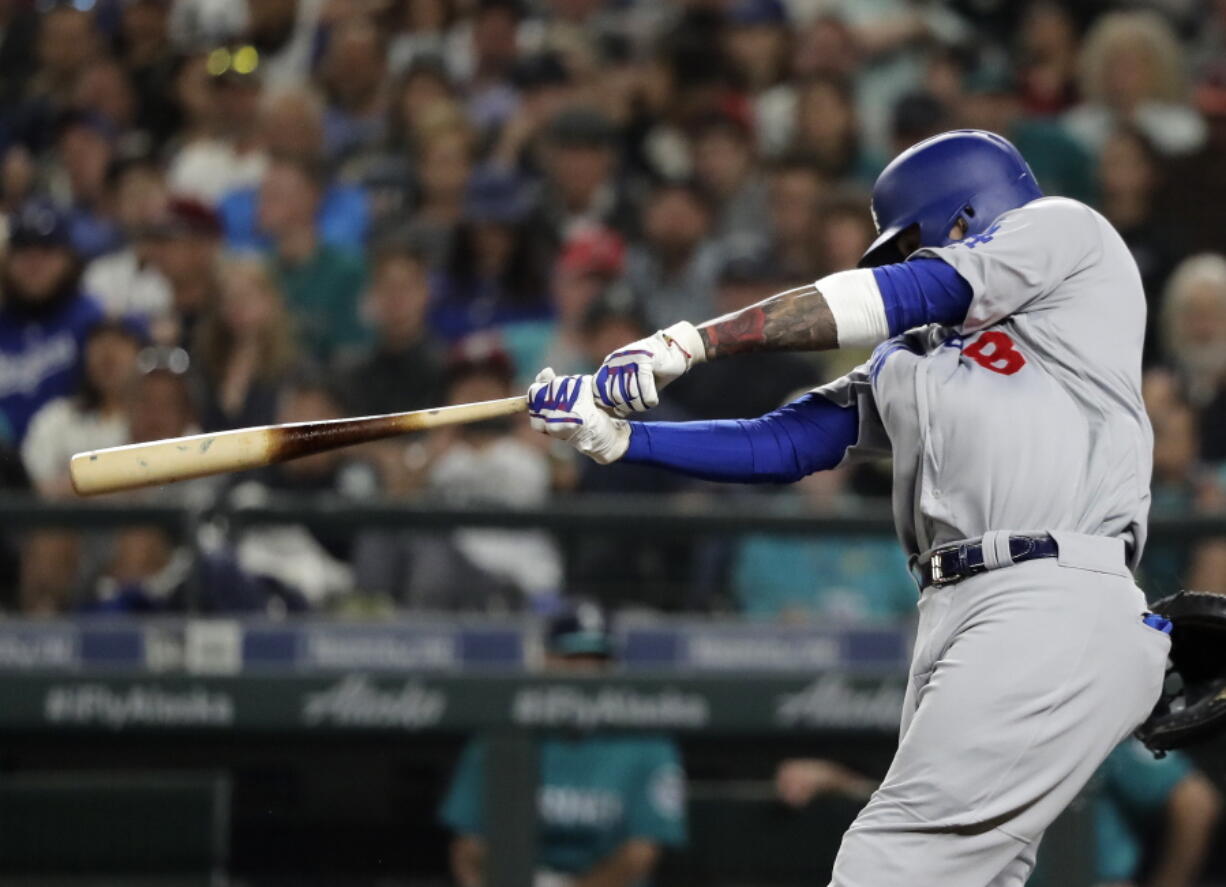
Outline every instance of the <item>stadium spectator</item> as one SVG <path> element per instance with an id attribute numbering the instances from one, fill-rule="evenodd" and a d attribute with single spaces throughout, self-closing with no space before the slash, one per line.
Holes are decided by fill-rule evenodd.
<path id="1" fill-rule="evenodd" d="M 166 216 L 169 197 L 161 171 L 154 162 L 138 161 L 118 165 L 111 172 L 115 218 L 123 232 L 127 246 L 92 260 L 85 268 L 82 280 L 85 291 L 95 298 L 109 315 L 139 317 L 145 320 L 166 317 L 172 310 L 171 284 L 152 262 L 155 249 L 154 229 Z"/>
<path id="2" fill-rule="evenodd" d="M 513 115 L 502 128 L 489 154 L 491 162 L 510 168 L 530 164 L 532 160 L 528 153 L 533 149 L 539 149 L 539 142 L 542 132 L 555 117 L 578 101 L 580 92 L 565 60 L 557 52 L 542 52 L 522 59 L 512 72 L 512 81 L 517 91 L 517 105 Z"/>
<path id="3" fill-rule="evenodd" d="M 200 422 L 206 431 L 274 423 L 281 384 L 296 360 L 297 348 L 285 299 L 271 269 L 260 256 L 234 256 L 223 262 L 218 276 L 219 292 L 199 322 L 192 351 L 196 356 L 204 393 Z"/>
<path id="4" fill-rule="evenodd" d="M 1187 401 L 1198 411 L 1200 424 L 1200 456 L 1208 462 L 1226 462 L 1226 259 L 1216 254 L 1202 254 L 1187 258 L 1177 266 L 1171 275 L 1163 299 L 1161 332 L 1166 360 L 1178 372 Z"/>
<path id="5" fill-rule="evenodd" d="M 700 121 L 693 134 L 695 180 L 714 202 L 716 216 L 712 234 L 732 248 L 746 249 L 763 244 L 762 220 L 767 214 L 767 186 L 756 167 L 751 134 L 746 126 L 729 115 L 721 115 Z"/>
<path id="6" fill-rule="evenodd" d="M 308 79 L 315 59 L 316 40 L 325 7 L 324 0 L 249 0 L 241 36 L 258 50 L 266 81 L 273 88 L 297 87 Z"/>
<path id="7" fill-rule="evenodd" d="M 176 613 L 265 615 L 269 616 L 306 610 L 306 602 L 297 591 L 267 578 L 253 576 L 245 572 L 228 550 L 198 551 L 163 527 L 149 525 L 123 528 L 109 545 L 109 556 L 101 571 L 79 599 L 65 604 L 78 613 L 95 615 Z"/>
<path id="8" fill-rule="evenodd" d="M 787 8 L 780 0 L 736 0 L 728 10 L 729 27 L 726 33 L 725 52 L 735 67 L 741 81 L 749 95 L 756 97 L 780 83 L 787 72 L 789 40 Z"/>
<path id="9" fill-rule="evenodd" d="M 1069 6 L 1053 0 L 1038 0 L 1027 5 L 1021 21 L 1014 56 L 1023 107 L 1027 114 L 1036 118 L 1049 117 L 1068 110 L 1075 104 L 1078 96 L 1077 75 L 1080 36 L 1078 25 Z"/>
<path id="10" fill-rule="evenodd" d="M 561 558 L 549 534 L 534 530 L 498 529 L 461 529 L 448 534 L 370 532 L 358 543 L 354 566 L 359 589 L 382 594 L 408 608 L 446 610 L 529 608 L 548 609 L 560 590 L 562 575 Z M 551 470 L 539 446 L 522 438 L 510 417 L 438 430 L 411 448 L 407 457 L 415 462 L 420 483 L 434 500 L 457 505 L 519 507 L 543 504 L 550 496 Z M 456 344 L 448 363 L 446 403 L 457 404 L 509 397 L 515 370 L 494 336 L 479 334 Z"/>
<path id="11" fill-rule="evenodd" d="M 320 241 L 351 250 L 361 250 L 369 228 L 369 209 L 366 196 L 360 187 L 332 181 L 327 173 L 324 150 L 324 107 L 317 94 L 306 87 L 270 92 L 263 102 L 260 113 L 258 151 L 259 163 L 253 180 L 225 193 L 217 207 L 225 226 L 227 242 L 231 248 L 268 249 L 277 234 L 267 229 L 260 205 L 265 175 L 274 162 L 298 164 L 304 169 L 311 169 L 319 192 L 314 217 Z"/>
<path id="12" fill-rule="evenodd" d="M 162 214 L 153 222 L 147 235 L 150 264 L 168 283 L 170 291 L 169 311 L 163 312 L 151 311 L 148 316 L 154 340 L 163 345 L 191 344 L 195 336 L 195 329 L 214 295 L 216 284 L 216 268 L 221 248 L 221 225 L 217 214 L 206 205 L 194 199 L 178 197 L 170 200 Z"/>
<path id="13" fill-rule="evenodd" d="M 57 118 L 71 108 L 74 89 L 82 72 L 102 52 L 103 42 L 93 13 L 66 2 L 54 2 L 38 18 L 36 49 L 37 66 L 24 72 L 26 79 L 21 105 L 10 109 L 13 134 L 23 144 L 34 151 L 41 152 L 51 147 Z"/>
<path id="14" fill-rule="evenodd" d="M 35 51 L 40 20 L 33 8 L 13 3 L 0 4 L 0 107 L 13 108 L 17 106 L 30 77 L 30 73 L 35 67 Z M 0 154 L 6 146 L 0 139 Z"/>
<path id="15" fill-rule="evenodd" d="M 128 442 L 127 395 L 136 367 L 137 354 L 145 341 L 145 332 L 132 324 L 117 320 L 102 320 L 87 333 L 83 348 L 83 364 L 79 391 L 73 396 L 51 401 L 34 414 L 20 454 L 27 473 L 40 495 L 47 498 L 66 498 L 73 493 L 67 471 L 70 458 L 79 452 L 121 445 Z"/>
<path id="16" fill-rule="evenodd" d="M 129 0 L 121 10 L 117 57 L 130 78 L 135 100 L 135 116 L 138 127 L 152 139 L 146 150 L 157 150 L 173 137 L 182 120 L 172 100 L 168 84 L 172 79 L 178 63 L 169 36 L 169 18 L 171 5 L 163 0 Z"/>
<path id="17" fill-rule="evenodd" d="M 117 158 L 145 156 L 152 150 L 152 135 L 140 128 L 137 117 L 141 108 L 127 72 L 117 60 L 104 57 L 90 63 L 78 79 L 73 95 L 74 110 L 95 113 L 112 127 L 114 152 Z"/>
<path id="18" fill-rule="evenodd" d="M 616 125 L 600 111 L 581 106 L 563 109 L 544 124 L 539 162 L 544 177 L 540 202 L 528 223 L 536 230 L 539 248 L 556 250 L 575 227 L 601 225 L 610 228 L 623 236 L 633 235 L 637 229 L 635 212 L 618 177 L 618 131 Z"/>
<path id="19" fill-rule="evenodd" d="M 1026 158 L 1044 192 L 1090 202 L 1095 198 L 1094 164 L 1090 153 L 1053 118 L 1028 116 L 1025 112 L 1022 95 L 1011 73 L 1005 69 L 985 64 L 966 76 L 964 92 L 954 106 L 961 125 L 1000 133 L 1014 143 Z"/>
<path id="20" fill-rule="evenodd" d="M 1153 321 L 1160 316 L 1162 291 L 1173 266 L 1177 248 L 1169 226 L 1159 220 L 1156 213 L 1156 203 L 1163 184 L 1160 159 L 1149 140 L 1138 129 L 1118 129 L 1108 137 L 1099 156 L 1098 175 L 1099 205 L 1104 215 L 1122 235 L 1138 265 L 1149 304 L 1150 321 L 1146 333 L 1145 363 L 1150 365 L 1159 358 L 1159 324 Z"/>
<path id="21" fill-rule="evenodd" d="M 588 731 L 544 737 L 538 741 L 539 781 L 537 812 L 540 822 L 537 855 L 537 884 L 635 886 L 647 882 L 665 848 L 681 846 L 686 840 L 685 779 L 677 746 L 667 737 L 651 735 L 635 736 Z M 465 745 L 438 817 L 454 833 L 450 852 L 452 876 L 459 887 L 480 887 L 487 871 L 499 861 L 489 859 L 485 842 L 487 819 L 484 787 L 487 747 L 479 736 Z M 550 621 L 545 640 L 548 670 L 561 675 L 599 673 L 609 668 L 617 654 L 604 614 L 592 603 L 580 603 L 563 610 Z"/>
<path id="22" fill-rule="evenodd" d="M 549 468 L 538 447 L 520 438 L 511 419 L 497 419 L 459 427 L 444 450 L 429 468 L 428 487 L 434 495 L 457 504 L 500 504 L 506 506 L 524 506 L 543 503 L 549 497 Z M 561 582 L 561 560 L 549 534 L 532 530 L 475 530 L 458 530 L 453 537 L 458 550 L 477 567 L 514 583 L 526 600 L 539 607 L 558 593 Z M 497 399 L 511 395 L 515 368 L 493 340 L 478 335 L 458 344 L 448 367 L 448 403 L 457 404 Z"/>
<path id="23" fill-rule="evenodd" d="M 542 253 L 535 247 L 530 227 L 524 223 L 533 208 L 534 196 L 529 185 L 516 174 L 488 168 L 475 173 L 470 181 L 465 206 L 465 219 L 455 232 L 445 267 L 432 276 L 431 328 L 441 337 L 453 342 L 475 332 L 516 321 L 540 319 L 549 314 L 548 280 Z"/>
<path id="24" fill-rule="evenodd" d="M 814 280 L 822 275 L 822 266 L 813 249 L 813 233 L 816 226 L 819 203 L 828 188 L 827 180 L 806 155 L 788 155 L 770 164 L 768 176 L 769 196 L 766 215 L 770 234 L 770 262 L 782 277 L 792 280 Z"/>
<path id="25" fill-rule="evenodd" d="M 273 160 L 260 187 L 257 208 L 258 226 L 272 241 L 271 260 L 285 294 L 287 307 L 295 320 L 298 343 L 304 352 L 325 363 L 342 349 L 362 346 L 370 338 L 358 315 L 358 300 L 366 279 L 363 256 L 352 247 L 328 240 L 315 223 L 326 191 L 323 173 L 317 164 L 305 159 L 283 157 Z"/>
<path id="26" fill-rule="evenodd" d="M 45 617 L 60 615 L 68 611 L 80 587 L 81 541 L 79 534 L 54 530 L 40 530 L 24 533 L 18 544 L 19 565 L 16 603 L 20 616 Z"/>
<path id="27" fill-rule="evenodd" d="M 117 248 L 122 240 L 119 228 L 109 214 L 108 172 L 115 157 L 115 143 L 117 132 L 113 124 L 96 112 L 75 111 L 67 114 L 59 121 L 57 152 L 62 168 L 62 180 L 68 197 L 66 201 L 72 245 L 79 257 L 86 261 Z"/>
<path id="28" fill-rule="evenodd" d="M 505 122 L 514 109 L 515 93 L 508 80 L 518 53 L 518 39 L 524 11 L 518 0 L 479 0 L 472 14 L 466 57 L 457 63 L 462 68 L 454 72 L 468 83 L 468 113 L 475 126 L 483 133 L 489 133 Z"/>
<path id="29" fill-rule="evenodd" d="M 417 138 L 418 125 L 428 111 L 436 105 L 451 106 L 458 98 L 456 87 L 441 60 L 432 56 L 424 56 L 405 69 L 393 86 L 388 110 L 389 121 L 385 131 L 385 139 L 390 150 L 400 154 L 412 150 Z"/>
<path id="30" fill-rule="evenodd" d="M 1091 152 L 1098 153 L 1113 129 L 1120 125 L 1134 125 L 1165 155 L 1188 154 L 1198 149 L 1208 137 L 1205 122 L 1188 102 L 1186 75 L 1177 37 L 1165 19 L 1153 10 L 1112 11 L 1097 19 L 1085 39 L 1080 61 L 1082 103 L 1064 114 L 1064 124 Z"/>
<path id="31" fill-rule="evenodd" d="M 892 107 L 890 116 L 889 149 L 891 156 L 897 155 L 915 143 L 949 129 L 953 124 L 950 109 L 933 93 L 923 89 L 905 93 L 896 100 Z"/>
<path id="32" fill-rule="evenodd" d="M 316 609 L 354 586 L 349 563 L 353 547 L 353 532 L 345 529 L 322 529 L 292 524 L 255 527 L 243 533 L 235 551 L 239 566 L 250 575 L 269 579 L 299 592 Z M 326 452 L 270 467 L 236 486 L 227 499 L 237 507 L 263 504 L 278 495 L 343 497 L 356 501 L 369 500 L 378 494 L 379 481 L 372 463 L 353 449 Z M 303 371 L 287 380 L 278 393 L 276 423 L 327 421 L 346 416 L 338 396 L 322 376 Z"/>
<path id="33" fill-rule="evenodd" d="M 1143 391 L 1154 434 L 1152 494 L 1152 512 L 1157 515 L 1185 515 L 1212 508 L 1221 494 L 1212 475 L 1200 460 L 1197 414 L 1182 400 L 1177 381 L 1167 370 L 1154 369 L 1145 374 Z M 1142 569 L 1142 586 L 1151 600 L 1157 600 L 1186 586 L 1213 590 L 1217 585 L 1190 585 L 1188 581 L 1202 559 L 1203 544 L 1196 540 L 1159 538 L 1148 545 Z"/>
<path id="34" fill-rule="evenodd" d="M 808 157 L 826 177 L 833 179 L 853 178 L 869 186 L 886 163 L 882 157 L 866 148 L 860 130 L 851 81 L 830 76 L 816 76 L 799 85 L 796 96 L 794 134 L 790 144 L 791 153 Z"/>
<path id="35" fill-rule="evenodd" d="M 330 30 L 327 47 L 320 63 L 320 75 L 328 100 L 324 118 L 324 154 L 330 164 L 337 165 L 346 158 L 376 148 L 383 139 L 387 116 L 388 87 L 384 41 L 374 23 L 368 19 L 354 18 L 339 23 Z"/>
<path id="36" fill-rule="evenodd" d="M 558 255 L 552 274 L 553 321 L 545 323 L 525 323 L 510 325 L 504 329 L 503 336 L 519 367 L 534 368 L 549 366 L 559 373 L 590 371 L 599 365 L 591 362 L 586 350 L 584 322 L 589 309 L 599 296 L 621 275 L 625 260 L 625 244 L 621 237 L 608 229 L 593 227 L 574 231 Z M 527 378 L 529 382 L 537 370 L 529 368 Z"/>
<path id="37" fill-rule="evenodd" d="M 475 151 L 475 135 L 452 103 L 435 103 L 426 108 L 417 121 L 417 147 L 413 155 L 417 178 L 417 196 L 412 218 L 412 227 L 415 233 L 430 250 L 430 267 L 435 268 L 445 264 L 457 227 L 465 218 L 466 197 L 472 176 Z"/>
<path id="38" fill-rule="evenodd" d="M 3 257 L 0 314 L 0 412 L 6 437 L 19 445 L 34 414 L 51 400 L 71 395 L 76 388 L 86 333 L 103 316 L 100 307 L 79 289 L 80 261 L 72 247 L 70 224 L 65 215 L 47 201 L 28 202 L 9 222 L 8 253 Z"/>
<path id="39" fill-rule="evenodd" d="M 393 75 L 408 71 L 422 57 L 450 60 L 449 68 L 461 72 L 465 63 L 464 48 L 457 32 L 457 9 L 454 0 L 413 0 L 393 10 L 390 26 L 388 65 Z"/>
<path id="40" fill-rule="evenodd" d="M 167 178 L 173 192 L 214 206 L 226 193 L 255 185 L 262 175 L 267 161 L 261 140 L 258 111 L 263 88 L 259 52 L 250 46 L 220 46 L 199 58 L 192 58 L 183 64 L 176 84 L 180 105 L 186 112 L 189 125 L 168 167 Z M 200 79 L 207 76 L 209 85 L 201 90 Z"/>
<path id="41" fill-rule="evenodd" d="M 429 301 L 429 267 L 426 249 L 410 238 L 403 237 L 379 242 L 371 250 L 369 283 L 362 300 L 362 315 L 374 333 L 374 341 L 369 349 L 341 360 L 338 365 L 339 387 L 349 414 L 368 415 L 426 408 L 440 403 L 443 391 L 443 358 L 438 345 L 430 336 L 425 322 Z"/>
<path id="42" fill-rule="evenodd" d="M 831 192 L 818 208 L 817 218 L 813 233 L 813 252 L 820 269 L 819 276 L 856 267 L 860 257 L 876 235 L 871 214 L 865 211 L 866 202 L 863 194 L 858 190 Z"/>
<path id="43" fill-rule="evenodd" d="M 632 246 L 627 255 L 626 280 L 645 301 L 651 324 L 662 328 L 685 317 L 712 315 L 714 307 L 714 289 L 722 262 L 720 246 L 712 237 L 712 211 L 709 203 L 694 184 L 681 182 L 664 182 L 653 190 L 644 209 L 643 222 L 643 239 Z"/>

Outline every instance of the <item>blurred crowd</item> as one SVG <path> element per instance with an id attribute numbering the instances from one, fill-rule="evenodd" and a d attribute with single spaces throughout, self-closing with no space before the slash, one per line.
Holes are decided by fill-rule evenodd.
<path id="1" fill-rule="evenodd" d="M 981 0 L 41 0 L 0 0 L 0 207 L 7 221 L 0 298 L 0 482 L 53 500 L 71 496 L 66 460 L 81 450 L 242 426 L 388 412 L 519 394 L 538 370 L 591 371 L 614 348 L 682 318 L 698 321 L 853 265 L 874 233 L 867 191 L 889 157 L 923 137 L 960 125 L 995 130 L 1015 141 L 1047 190 L 1092 203 L 1121 231 L 1139 263 L 1151 307 L 1145 389 L 1155 428 L 1154 511 L 1181 515 L 1222 508 L 1226 492 L 1226 1 L 1180 0 L 1123 3 Z M 566 545 L 538 530 L 472 529 L 441 533 L 327 530 L 291 525 L 255 529 L 223 544 L 190 544 L 154 527 L 134 527 L 100 539 L 55 531 L 10 538 L 0 560 L 5 607 L 24 612 L 405 608 L 445 610 L 546 609 L 564 593 L 667 610 L 739 611 L 759 618 L 897 620 L 913 609 L 914 590 L 892 540 L 750 536 L 730 544 L 586 538 Z M 127 501 L 236 507 L 287 494 L 528 507 L 572 495 L 775 496 L 783 509 L 843 509 L 887 491 L 888 474 L 873 466 L 816 476 L 788 490 L 738 491 L 678 480 L 644 468 L 579 464 L 507 419 L 301 460 L 260 473 L 153 490 Z M 705 366 L 670 389 L 655 419 L 751 417 L 846 369 L 857 356 L 755 355 Z M 1144 579 L 1153 593 L 1185 585 L 1226 591 L 1226 542 L 1152 545 Z"/>

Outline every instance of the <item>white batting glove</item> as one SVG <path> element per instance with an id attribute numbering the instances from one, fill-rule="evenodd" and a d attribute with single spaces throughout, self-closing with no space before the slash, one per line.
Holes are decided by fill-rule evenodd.
<path id="1" fill-rule="evenodd" d="M 697 329 L 691 323 L 683 321 L 609 354 L 594 377 L 596 397 L 603 406 L 621 417 L 655 407 L 659 400 L 659 391 L 689 370 L 693 365 L 706 360 L 705 346 Z"/>
<path id="2" fill-rule="evenodd" d="M 530 424 L 533 429 L 569 443 L 577 450 L 602 464 L 614 463 L 627 451 L 631 432 L 628 421 L 611 416 L 596 405 L 593 392 L 593 377 L 589 375 L 556 376 L 550 367 L 539 372 L 528 392 Z"/>

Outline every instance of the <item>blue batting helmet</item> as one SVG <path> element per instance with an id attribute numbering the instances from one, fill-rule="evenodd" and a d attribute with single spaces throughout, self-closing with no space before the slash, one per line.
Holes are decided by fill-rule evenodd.
<path id="1" fill-rule="evenodd" d="M 872 195 L 872 211 L 879 234 L 860 261 L 861 268 L 903 260 L 895 242 L 899 234 L 913 226 L 918 226 L 921 246 L 943 246 L 952 242 L 948 234 L 960 218 L 966 222 L 966 236 L 982 233 L 1003 213 L 1043 196 L 1031 169 L 1016 148 L 1002 136 L 982 130 L 954 130 L 923 140 L 896 157 L 877 178 Z"/>

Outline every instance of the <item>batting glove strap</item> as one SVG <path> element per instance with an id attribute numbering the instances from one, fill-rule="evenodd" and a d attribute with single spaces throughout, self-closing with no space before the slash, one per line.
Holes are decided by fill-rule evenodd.
<path id="1" fill-rule="evenodd" d="M 593 377 L 589 375 L 557 376 L 548 368 L 540 372 L 528 392 L 530 425 L 534 430 L 568 443 L 580 452 L 601 464 L 615 462 L 625 454 L 630 440 L 630 424 L 624 420 L 613 417 L 596 405 L 593 390 Z"/>
<path id="2" fill-rule="evenodd" d="M 705 346 L 698 331 L 692 324 L 683 321 L 609 354 L 593 379 L 597 400 L 602 406 L 620 416 L 651 409 L 659 403 L 659 390 L 689 370 L 691 366 L 706 360 Z"/>

